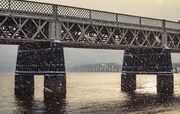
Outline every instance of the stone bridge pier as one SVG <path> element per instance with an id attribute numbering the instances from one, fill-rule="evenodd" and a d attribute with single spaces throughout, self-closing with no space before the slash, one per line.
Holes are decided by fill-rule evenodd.
<path id="1" fill-rule="evenodd" d="M 129 50 L 125 50 L 124 57 L 122 73 L 121 78 L 121 90 L 124 91 L 131 92 L 135 90 L 136 90 L 136 75 L 139 74 L 153 74 L 157 75 L 157 91 L 158 95 L 169 95 L 173 94 L 174 90 L 173 67 L 172 69 L 172 65 L 171 56 L 170 50 L 166 49 L 127 49 Z"/>
<path id="2" fill-rule="evenodd" d="M 18 50 L 16 70 L 15 77 L 15 95 L 20 95 L 24 94 L 29 95 L 33 95 L 34 93 L 34 75 L 44 75 L 44 99 L 57 99 L 66 97 L 66 76 L 65 69 L 64 56 L 63 47 L 62 43 L 55 42 L 51 42 L 51 43 L 46 42 L 44 43 L 26 43 L 19 45 Z"/>

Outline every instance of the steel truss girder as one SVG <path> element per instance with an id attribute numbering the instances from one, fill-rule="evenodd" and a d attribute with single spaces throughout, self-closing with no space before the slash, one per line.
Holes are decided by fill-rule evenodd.
<path id="1" fill-rule="evenodd" d="M 160 31 L 145 30 L 128 28 L 115 27 L 111 27 L 98 25 L 89 24 L 69 22 L 62 22 L 62 28 L 61 32 L 62 36 L 61 41 L 64 42 L 85 43 L 89 44 L 93 44 L 114 45 L 130 46 L 149 47 L 162 47 L 162 34 L 164 34 Z"/>
<path id="2" fill-rule="evenodd" d="M 42 19 L 21 17 L 5 16 L 0 16 L 0 40 L 15 41 L 17 45 L 20 40 L 29 41 L 51 41 L 52 39 L 50 33 L 55 35 L 51 35 L 53 36 L 57 36 L 55 34 L 59 31 L 59 38 L 63 43 L 70 44 L 67 46 L 73 47 L 77 43 L 78 45 L 82 44 L 91 46 L 108 45 L 114 47 L 118 46 L 118 48 L 121 47 L 149 47 L 162 48 L 163 46 L 163 39 L 164 33 L 162 30 L 154 29 L 150 29 L 142 27 L 132 27 L 127 25 L 125 26 L 111 26 L 100 24 L 87 23 L 81 22 L 83 23 L 72 21 L 73 22 L 67 21 L 65 21 L 59 20 L 55 23 L 61 25 L 55 30 L 49 30 L 51 25 L 52 24 L 49 24 L 54 22 L 54 20 L 50 20 Z M 180 47 L 180 33 L 178 32 L 174 32 L 168 31 L 166 32 L 167 36 L 167 46 L 171 49 L 179 49 Z M 61 30 L 56 30 L 59 29 Z"/>
<path id="3" fill-rule="evenodd" d="M 169 48 L 180 48 L 180 34 L 172 33 L 167 33 L 167 44 Z"/>
<path id="4" fill-rule="evenodd" d="M 15 40 L 47 40 L 49 38 L 48 33 L 48 23 L 50 23 L 46 20 L 40 19 L 24 18 L 16 17 L 4 16 L 6 17 L 0 17 L 0 39 Z"/>

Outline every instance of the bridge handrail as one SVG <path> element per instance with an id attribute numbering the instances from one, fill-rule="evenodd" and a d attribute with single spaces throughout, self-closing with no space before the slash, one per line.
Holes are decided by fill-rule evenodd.
<path id="1" fill-rule="evenodd" d="M 53 4 L 36 2 L 32 1 L 12 0 L 0 0 L 0 12 L 7 12 L 17 14 L 25 14 L 33 16 L 45 16 L 55 18 L 59 17 L 68 18 L 75 18 L 89 20 L 93 20 L 110 22 L 117 23 L 117 24 L 122 23 L 140 25 L 155 27 L 159 27 L 160 28 L 165 27 L 168 29 L 173 29 L 180 30 L 180 23 L 171 21 L 164 21 L 160 19 L 149 18 L 145 17 L 136 16 L 124 14 L 115 13 L 102 11 L 95 10 L 82 8 L 68 6 L 62 5 Z"/>
<path id="2" fill-rule="evenodd" d="M 180 31 L 180 23 L 171 21 L 166 21 L 166 28 L 169 29 L 179 29 Z"/>

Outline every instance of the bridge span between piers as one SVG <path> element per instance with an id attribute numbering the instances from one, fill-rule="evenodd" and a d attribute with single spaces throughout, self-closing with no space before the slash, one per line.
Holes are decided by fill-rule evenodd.
<path id="1" fill-rule="evenodd" d="M 27 1 L 11 0 L 0 0 L 0 44 L 14 44 L 19 45 L 15 78 L 15 94 L 19 94 L 23 92 L 33 94 L 34 92 L 34 75 L 45 75 L 45 87 L 44 91 L 47 98 L 56 96 L 57 97 L 66 95 L 66 77 L 65 68 L 63 47 L 83 48 L 106 49 L 114 49 L 125 50 L 122 76 L 121 77 L 121 89 L 125 91 L 134 91 L 136 88 L 136 74 L 157 74 L 157 88 L 158 94 L 173 94 L 173 75 L 171 57 L 171 52 L 180 52 L 180 23 L 171 21 L 123 14 L 108 12 L 94 10 L 74 7 L 61 5 L 43 3 Z"/>

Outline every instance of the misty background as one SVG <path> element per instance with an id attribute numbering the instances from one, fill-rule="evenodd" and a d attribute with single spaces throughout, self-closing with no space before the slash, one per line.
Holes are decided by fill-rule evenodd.
<path id="1" fill-rule="evenodd" d="M 113 50 L 95 49 L 90 49 L 72 48 L 64 48 L 66 68 L 83 65 L 86 64 L 90 64 L 107 63 L 116 63 L 122 65 L 123 61 L 123 55 L 124 51 L 122 50 Z M 0 72 L 13 72 L 15 71 L 17 52 L 17 47 L 19 46 L 11 45 L 0 45 Z M 176 53 L 173 53 L 172 55 L 172 59 L 173 63 L 180 63 L 180 54 Z"/>

